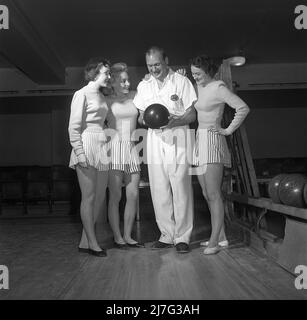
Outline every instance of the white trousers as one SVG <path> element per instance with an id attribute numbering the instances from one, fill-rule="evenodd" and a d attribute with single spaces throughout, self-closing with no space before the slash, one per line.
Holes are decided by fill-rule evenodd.
<path id="1" fill-rule="evenodd" d="M 152 199 L 155 212 L 156 221 L 161 233 L 159 241 L 170 244 L 176 244 L 182 242 L 189 243 L 193 227 L 193 215 L 194 211 L 193 204 L 193 196 L 191 178 L 189 174 L 189 164 L 187 160 L 187 154 L 192 151 L 187 146 L 187 141 L 190 137 L 187 132 L 188 126 L 178 127 L 178 134 L 174 140 L 172 138 L 173 130 L 155 130 L 149 129 L 147 139 L 147 155 L 149 179 Z"/>

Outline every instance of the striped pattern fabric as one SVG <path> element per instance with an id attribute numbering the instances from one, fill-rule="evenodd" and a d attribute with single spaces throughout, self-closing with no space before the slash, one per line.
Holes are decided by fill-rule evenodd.
<path id="1" fill-rule="evenodd" d="M 193 165 L 197 166 L 201 166 L 212 163 L 223 163 L 227 167 L 231 167 L 231 157 L 228 148 L 225 136 L 213 132 L 209 129 L 199 129 L 197 132 L 195 146 L 193 152 Z"/>
<path id="2" fill-rule="evenodd" d="M 136 172 L 140 171 L 140 161 L 138 155 L 136 151 L 134 142 L 130 141 L 119 141 L 121 140 L 113 141 L 108 142 L 108 148 L 110 152 L 110 170 L 118 170 L 123 171 L 130 174 Z"/>
<path id="3" fill-rule="evenodd" d="M 95 168 L 99 171 L 105 171 L 109 169 L 109 159 L 107 155 L 107 149 L 106 136 L 102 130 L 86 130 L 81 134 L 82 139 L 83 149 L 89 165 Z M 70 168 L 75 169 L 75 167 L 78 163 L 78 159 L 73 149 L 72 151 L 69 166 Z"/>

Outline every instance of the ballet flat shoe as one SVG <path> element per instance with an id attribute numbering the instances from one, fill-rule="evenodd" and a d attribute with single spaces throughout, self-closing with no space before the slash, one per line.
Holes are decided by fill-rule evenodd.
<path id="1" fill-rule="evenodd" d="M 218 253 L 220 251 L 220 247 L 218 246 L 214 247 L 209 247 L 205 248 L 203 253 L 206 255 L 210 255 Z"/>
<path id="2" fill-rule="evenodd" d="M 87 248 L 82 248 L 78 247 L 78 251 L 82 253 L 89 253 L 89 249 Z"/>
<path id="3" fill-rule="evenodd" d="M 123 249 L 124 250 L 128 249 L 128 245 L 126 243 L 122 244 L 118 243 L 114 241 L 114 247 L 118 249 Z"/>
<path id="4" fill-rule="evenodd" d="M 228 240 L 224 240 L 222 241 L 221 241 L 217 244 L 221 247 L 228 247 L 229 245 L 229 244 Z M 209 241 L 203 241 L 205 242 L 200 242 L 200 246 L 205 246 L 206 248 L 209 244 Z"/>
<path id="5" fill-rule="evenodd" d="M 133 248 L 145 248 L 145 245 L 142 243 L 136 242 L 138 243 L 134 243 L 132 244 L 126 243 L 128 247 Z"/>
<path id="6" fill-rule="evenodd" d="M 106 250 L 104 249 L 100 250 L 102 251 L 91 250 L 93 249 L 88 249 L 88 254 L 98 257 L 103 257 L 107 256 Z"/>

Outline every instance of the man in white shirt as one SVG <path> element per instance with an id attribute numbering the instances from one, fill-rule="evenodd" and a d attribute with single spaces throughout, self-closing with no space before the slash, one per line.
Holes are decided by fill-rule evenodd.
<path id="1" fill-rule="evenodd" d="M 143 124 L 143 115 L 146 108 L 153 103 L 163 104 L 169 111 L 171 116 L 168 125 L 160 129 L 149 129 L 147 139 L 147 156 L 150 187 L 157 223 L 161 233 L 160 239 L 152 245 L 152 249 L 164 249 L 175 245 L 178 253 L 185 253 L 189 251 L 189 242 L 193 227 L 193 197 L 191 179 L 189 174 L 188 151 L 191 137 L 188 124 L 196 120 L 196 113 L 193 105 L 197 98 L 192 84 L 188 78 L 173 71 L 168 65 L 168 59 L 162 48 L 152 47 L 146 53 L 146 63 L 150 74 L 149 78 L 140 82 L 137 89 L 137 93 L 133 101 L 140 112 L 139 122 Z"/>

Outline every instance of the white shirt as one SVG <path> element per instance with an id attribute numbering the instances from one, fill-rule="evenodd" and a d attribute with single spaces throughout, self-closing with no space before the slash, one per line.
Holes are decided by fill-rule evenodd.
<path id="1" fill-rule="evenodd" d="M 182 115 L 197 99 L 196 93 L 192 84 L 187 77 L 179 74 L 170 69 L 169 68 L 169 72 L 164 81 L 161 88 L 159 88 L 158 82 L 159 81 L 152 76 L 147 80 L 142 80 L 139 84 L 137 88 L 137 93 L 133 101 L 135 105 L 139 110 L 143 111 L 152 104 L 157 103 L 164 105 L 169 110 L 170 114 Z"/>

